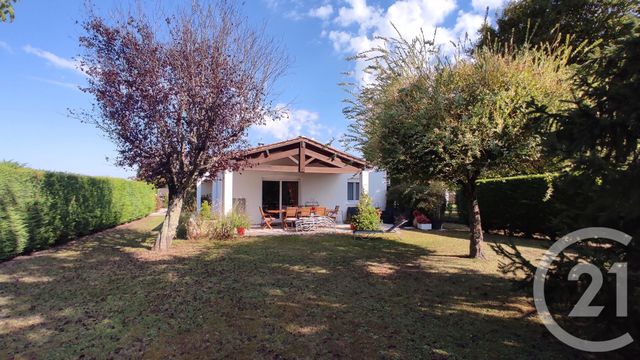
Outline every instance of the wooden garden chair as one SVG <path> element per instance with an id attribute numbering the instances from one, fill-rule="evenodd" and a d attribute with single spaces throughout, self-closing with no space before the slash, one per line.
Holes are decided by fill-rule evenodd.
<path id="1" fill-rule="evenodd" d="M 276 219 L 269 214 L 265 213 L 262 208 L 263 207 L 259 206 L 259 210 L 261 215 L 263 224 L 262 227 L 265 228 L 272 229 L 272 227 L 271 225 Z"/>
<path id="2" fill-rule="evenodd" d="M 297 215 L 298 211 L 298 207 L 287 207 L 285 211 L 285 215 L 283 220 L 284 222 L 285 230 L 287 227 L 288 223 L 292 223 L 295 227 L 295 223 L 298 219 Z"/>
<path id="3" fill-rule="evenodd" d="M 336 205 L 335 209 L 331 210 L 329 210 L 326 215 L 335 221 L 337 221 L 338 213 L 339 215 L 339 205 Z"/>
<path id="4" fill-rule="evenodd" d="M 326 207 L 316 207 L 316 211 L 315 212 L 317 216 L 325 216 L 327 215 L 327 211 Z"/>
<path id="5" fill-rule="evenodd" d="M 301 207 L 300 209 L 299 207 L 299 212 L 298 216 L 301 217 L 310 217 L 311 215 L 311 208 L 309 207 Z"/>

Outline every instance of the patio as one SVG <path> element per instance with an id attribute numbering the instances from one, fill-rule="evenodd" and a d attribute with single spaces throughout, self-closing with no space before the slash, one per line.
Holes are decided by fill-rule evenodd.
<path id="1" fill-rule="evenodd" d="M 258 225 L 251 226 L 253 227 L 247 230 L 245 236 L 249 237 L 258 236 L 256 237 L 271 236 L 293 235 L 297 236 L 316 235 L 322 234 L 323 235 L 329 234 L 352 235 L 353 231 L 351 229 L 349 224 L 336 224 L 335 228 L 318 228 L 314 231 L 297 231 L 294 229 L 284 229 L 278 226 L 274 226 L 273 229 L 266 229 Z M 385 231 L 392 227 L 392 224 L 381 224 L 381 230 Z M 397 229 L 398 233 L 403 230 Z"/>

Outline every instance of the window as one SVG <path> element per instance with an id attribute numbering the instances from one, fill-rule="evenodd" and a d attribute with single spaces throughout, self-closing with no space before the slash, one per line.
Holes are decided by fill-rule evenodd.
<path id="1" fill-rule="evenodd" d="M 347 200 L 350 201 L 359 201 L 360 197 L 360 183 L 358 182 L 348 182 L 347 185 Z"/>

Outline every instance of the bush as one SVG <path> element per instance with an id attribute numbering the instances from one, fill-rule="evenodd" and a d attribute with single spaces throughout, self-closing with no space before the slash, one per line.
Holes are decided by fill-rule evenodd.
<path id="1" fill-rule="evenodd" d="M 43 171 L 26 168 L 14 163 L 0 161 L 0 260 L 6 259 L 25 253 L 46 248 L 58 243 L 143 217 L 154 211 L 156 198 L 154 187 L 146 183 L 113 178 L 84 176 L 64 173 Z"/>
<path id="2" fill-rule="evenodd" d="M 505 231 L 509 233 L 522 233 L 528 236 L 535 234 L 544 234 L 554 239 L 562 229 L 558 222 L 560 193 L 562 189 L 558 185 L 561 179 L 558 175 L 540 174 L 493 179 L 485 179 L 477 182 L 477 190 L 483 229 L 487 231 L 498 230 Z M 459 192 L 457 198 L 458 211 L 464 221 L 468 223 L 467 218 L 468 209 L 463 194 Z"/>
<path id="3" fill-rule="evenodd" d="M 209 232 L 209 237 L 214 240 L 227 240 L 231 239 L 235 236 L 236 232 L 236 228 L 234 222 L 233 213 L 229 215 L 221 215 L 216 217 L 211 224 Z"/>
<path id="4" fill-rule="evenodd" d="M 351 223 L 355 228 L 357 230 L 379 230 L 380 226 L 380 219 L 378 211 L 372 204 L 372 199 L 366 194 L 362 194 L 359 201 L 357 213 L 351 218 Z"/>
<path id="5" fill-rule="evenodd" d="M 442 220 L 446 209 L 446 201 L 445 194 L 448 189 L 445 183 L 438 181 L 431 181 L 429 182 L 401 183 L 393 186 L 387 191 L 387 214 L 391 209 L 392 215 L 387 217 L 384 221 L 395 222 L 400 217 L 408 220 L 409 224 L 414 223 L 414 211 L 418 211 L 434 221 L 434 229 L 439 228 Z"/>
<path id="6" fill-rule="evenodd" d="M 234 211 L 231 215 L 234 228 L 243 228 L 247 229 L 251 227 L 251 222 L 249 218 L 246 214 L 240 212 Z"/>

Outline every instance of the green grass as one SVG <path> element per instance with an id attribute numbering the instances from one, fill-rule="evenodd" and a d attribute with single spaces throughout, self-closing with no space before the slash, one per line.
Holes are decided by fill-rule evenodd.
<path id="1" fill-rule="evenodd" d="M 0 358 L 139 358 L 199 357 L 266 358 L 324 358 L 345 357 L 368 358 L 563 358 L 572 353 L 551 337 L 538 322 L 528 297 L 497 271 L 497 256 L 486 246 L 491 258 L 487 262 L 463 258 L 469 249 L 466 234 L 459 232 L 425 233 L 404 231 L 399 235 L 361 239 L 334 235 L 265 237 L 226 242 L 204 242 L 176 241 L 169 253 L 161 255 L 149 251 L 162 218 L 151 217 L 46 251 L 0 264 Z M 541 245 L 534 241 L 519 241 L 526 255 L 535 258 L 543 252 Z"/>

